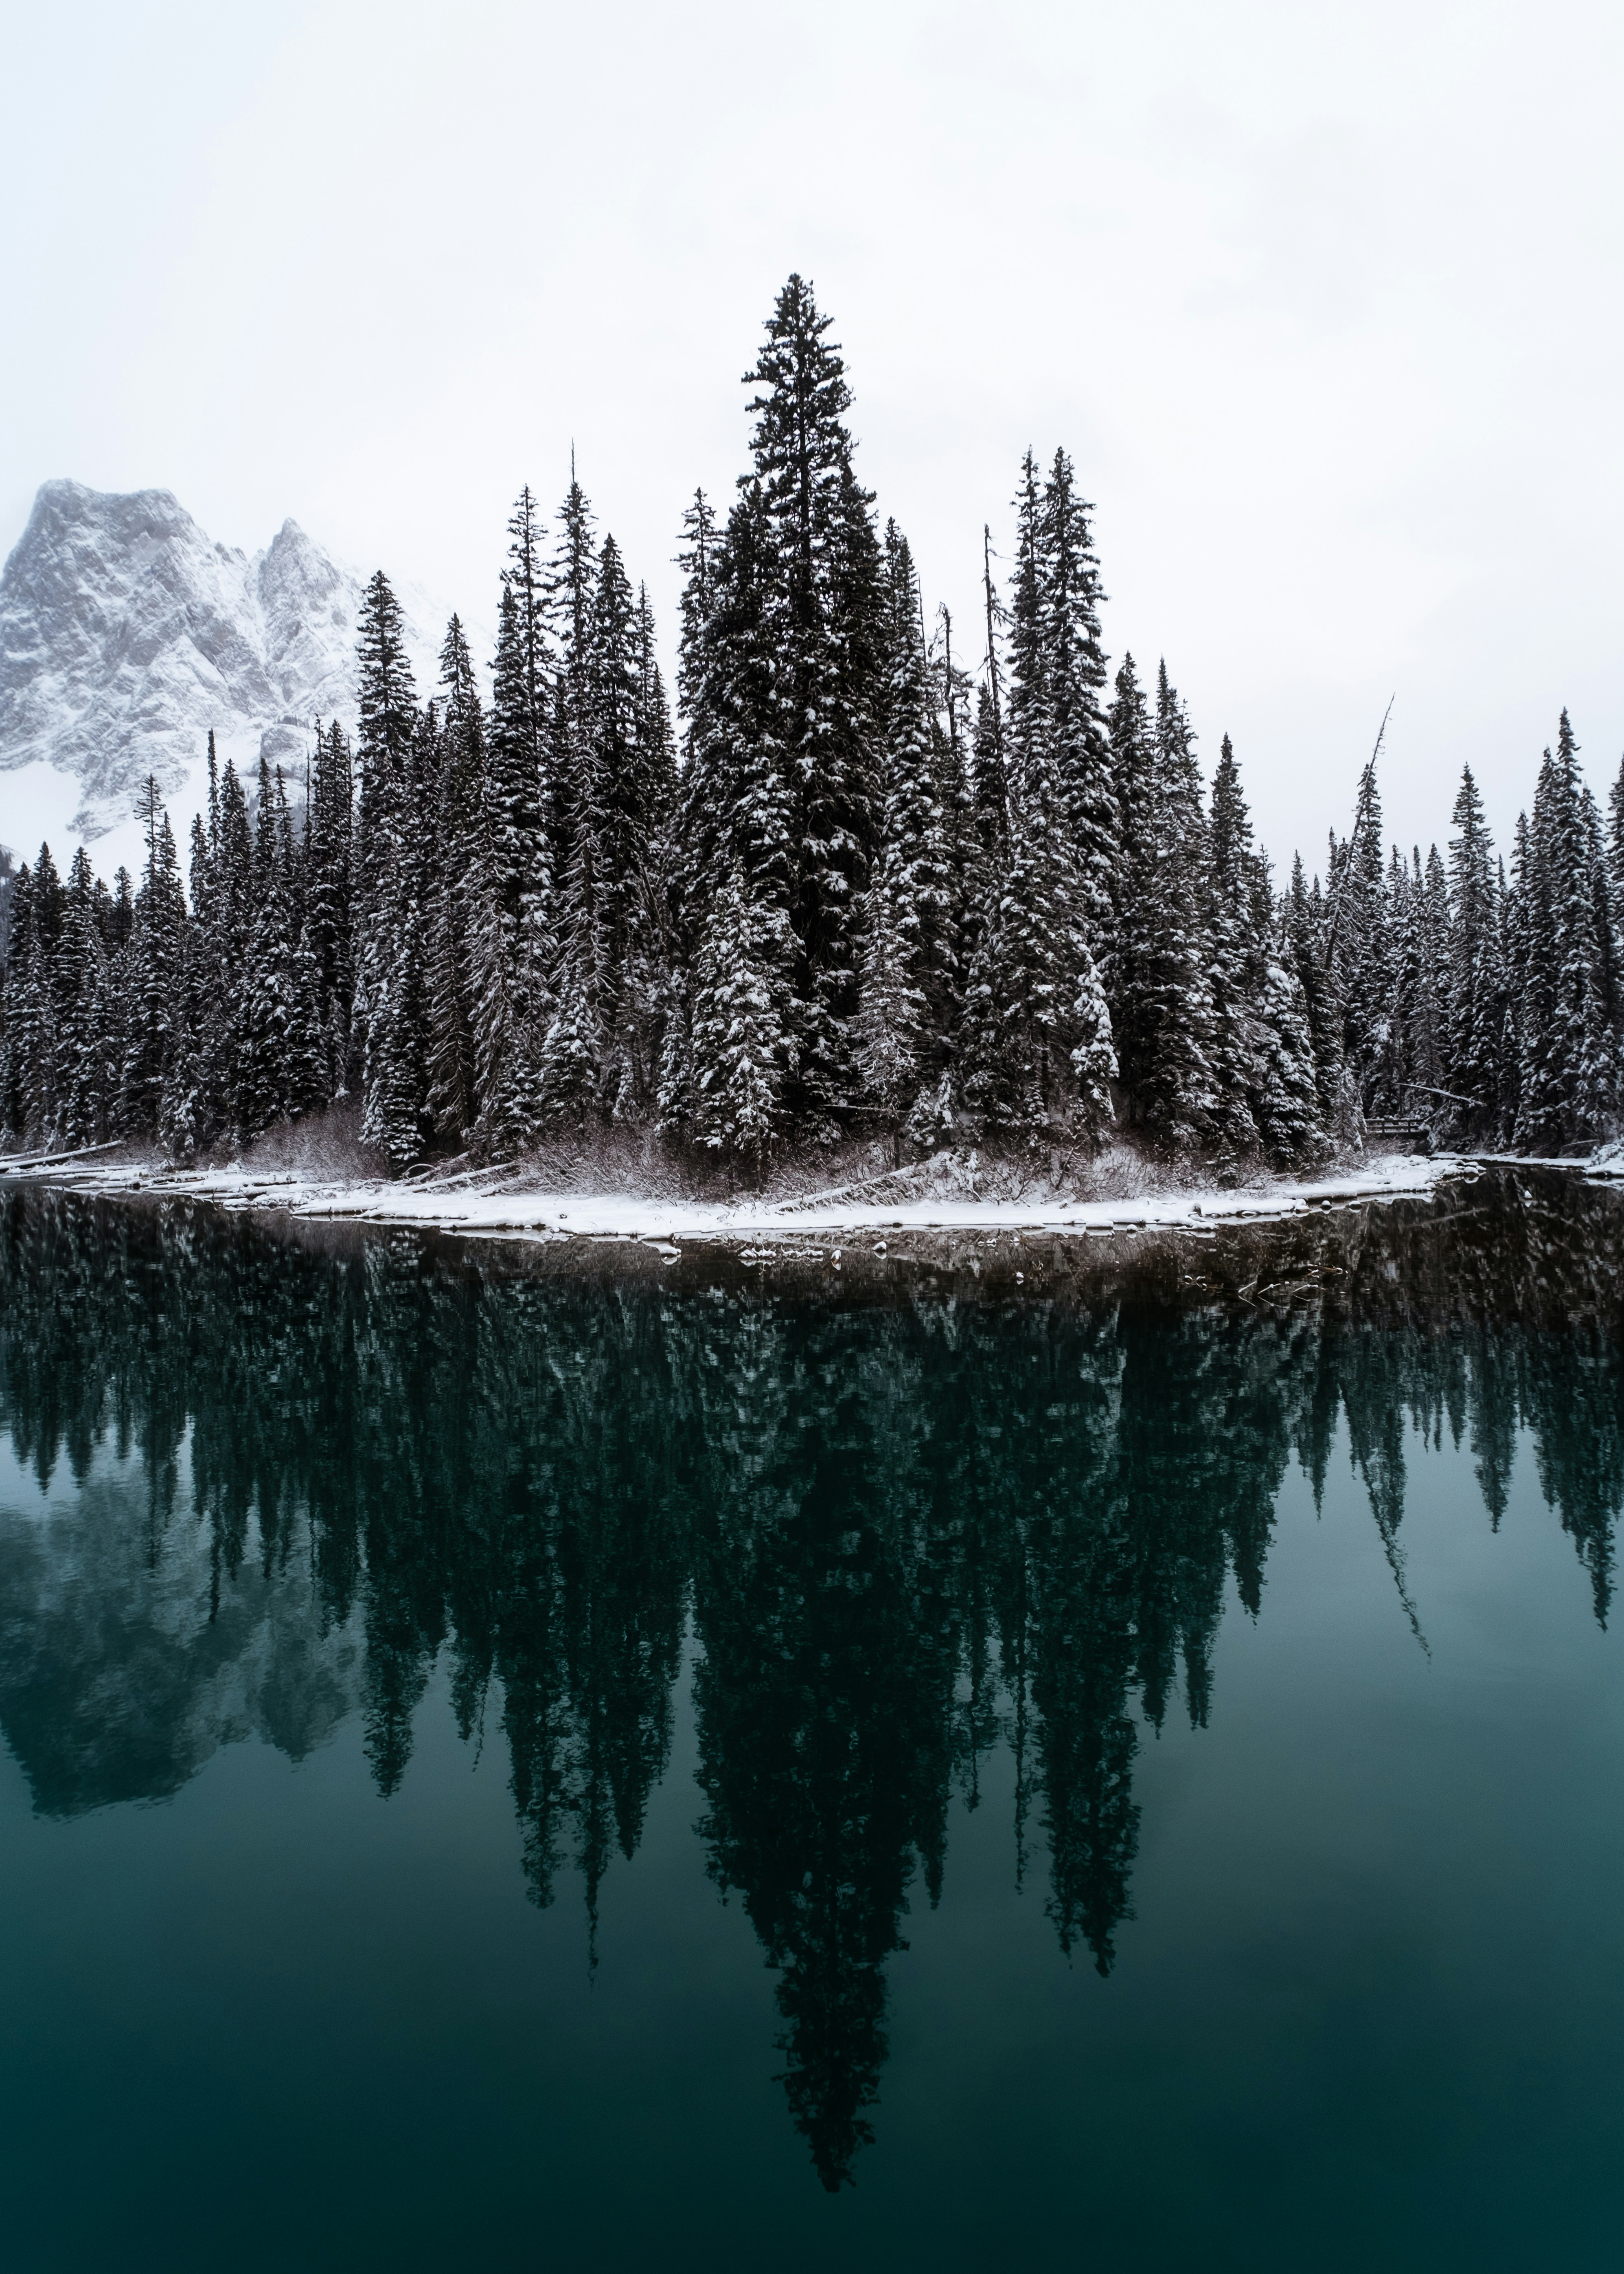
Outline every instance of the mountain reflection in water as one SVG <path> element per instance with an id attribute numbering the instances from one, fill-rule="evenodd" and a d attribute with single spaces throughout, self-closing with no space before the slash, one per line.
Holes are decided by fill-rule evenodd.
<path id="1" fill-rule="evenodd" d="M 357 1711 L 378 1793 L 393 1795 L 408 1770 L 414 1714 L 438 1660 L 465 1738 L 500 1716 L 528 1888 L 545 1906 L 570 1866 L 583 1884 L 590 1940 L 605 1874 L 634 1852 L 672 1743 L 674 1695 L 690 1633 L 706 1869 L 742 1903 L 778 1980 L 784 2090 L 825 2187 L 838 2188 L 868 2142 L 886 2053 L 886 1968 L 919 1890 L 934 1905 L 947 1866 L 949 1804 L 1000 1742 L 1016 1756 L 1011 1872 L 1045 1869 L 1055 1938 L 1108 1974 L 1132 1901 L 1139 1734 L 1176 1711 L 1205 1726 L 1226 1589 L 1260 1613 L 1276 1494 L 1294 1457 L 1320 1490 L 1342 1422 L 1394 1577 L 1395 1615 L 1426 1638 L 1404 1573 L 1406 1453 L 1415 1436 L 1469 1445 L 1489 1524 L 1500 1522 L 1521 1430 L 1605 1624 L 1624 1484 L 1624 1203 L 1574 1178 L 1496 1172 L 1438 1199 L 1191 1241 L 1078 1252 L 1020 1297 L 966 1274 L 899 1274 L 831 1291 L 811 1266 L 765 1276 L 722 1262 L 670 1278 L 554 1252 L 273 1228 L 177 1204 L 144 1210 L 26 1189 L 0 1206 L 0 1424 L 43 1488 L 64 1462 L 79 1489 L 30 1514 L 0 1509 L 0 1726 L 43 1816 L 174 1794 L 222 1743 L 254 1735 L 297 1759 Z M 103 1454 L 139 1454 L 139 1506 Z"/>

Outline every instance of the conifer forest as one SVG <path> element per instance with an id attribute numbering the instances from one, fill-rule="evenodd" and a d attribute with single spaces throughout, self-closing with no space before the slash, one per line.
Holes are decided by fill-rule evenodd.
<path id="1" fill-rule="evenodd" d="M 1107 657 L 1090 507 L 1064 448 L 1019 465 L 1006 575 L 980 531 L 985 608 L 973 627 L 927 608 L 908 543 L 855 471 L 844 364 L 807 283 L 789 278 L 751 371 L 749 465 L 726 506 L 696 491 L 681 520 L 675 706 L 662 677 L 650 602 L 575 478 L 551 523 L 527 487 L 512 512 L 488 704 L 460 619 L 447 626 L 437 687 L 416 687 L 389 580 L 372 576 L 359 627 L 357 717 L 318 723 L 302 778 L 216 765 L 184 860 L 154 781 L 145 792 L 143 873 L 101 880 L 82 848 L 62 874 L 49 850 L 0 877 L 0 1127 L 11 1143 L 66 1149 L 121 1138 L 192 1159 L 353 1097 L 363 1138 L 397 1171 L 450 1150 L 507 1157 L 557 1134 L 628 1124 L 757 1180 L 785 1150 L 866 1131 L 914 1152 L 956 1141 L 1094 1144 L 1116 1124 L 1151 1152 L 1309 1166 L 1377 1118 L 1426 1123 L 1440 1141 L 1553 1155 L 1614 1133 L 1624 1099 L 1624 767 L 1602 812 L 1564 711 L 1509 847 L 1495 847 L 1470 771 L 1459 781 L 1443 848 L 1386 843 L 1375 755 L 1357 779 L 1348 832 L 1282 875 L 1255 843 L 1237 757 L 1225 736 L 1207 786 L 1168 664 Z"/>

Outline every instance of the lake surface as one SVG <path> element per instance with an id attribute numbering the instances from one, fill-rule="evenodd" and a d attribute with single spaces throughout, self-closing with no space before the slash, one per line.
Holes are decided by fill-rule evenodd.
<path id="1" fill-rule="evenodd" d="M 1195 1239 L 939 1246 L 914 1258 L 683 1259 L 315 1230 L 22 1190 L 0 1206 L 0 2234 L 12 2268 L 883 2267 L 1613 2269 L 1624 2255 L 1624 1694 L 1613 1588 L 1624 1474 L 1624 1197 L 1554 1174 L 1493 1174 L 1419 1201 Z"/>

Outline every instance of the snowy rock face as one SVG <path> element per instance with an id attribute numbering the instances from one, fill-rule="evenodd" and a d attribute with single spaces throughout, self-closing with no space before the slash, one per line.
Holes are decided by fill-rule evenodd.
<path id="1" fill-rule="evenodd" d="M 111 494 L 59 479 L 40 488 L 25 532 L 0 574 L 0 772 L 41 760 L 78 779 L 82 801 L 73 825 L 88 840 L 123 820 L 147 773 L 171 793 L 193 772 L 211 727 L 238 763 L 303 763 L 313 717 L 353 719 L 355 622 L 362 585 L 288 520 L 267 549 L 252 557 L 212 542 L 168 491 Z"/>

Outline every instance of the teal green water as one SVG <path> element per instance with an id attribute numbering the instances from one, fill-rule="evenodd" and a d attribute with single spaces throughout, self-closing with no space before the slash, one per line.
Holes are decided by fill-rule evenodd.
<path id="1" fill-rule="evenodd" d="M 0 2097 L 4 2263 L 27 2269 L 926 2267 L 1612 2269 L 1624 2254 L 1624 1684 L 1611 1611 L 1624 1469 L 1624 1201 L 1569 1179 L 1490 1177 L 1441 1199 L 1196 1243 L 1046 1247 L 748 1265 L 272 1229 L 177 1206 L 141 1210 L 25 1190 L 0 1206 Z"/>

